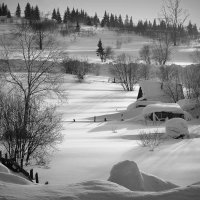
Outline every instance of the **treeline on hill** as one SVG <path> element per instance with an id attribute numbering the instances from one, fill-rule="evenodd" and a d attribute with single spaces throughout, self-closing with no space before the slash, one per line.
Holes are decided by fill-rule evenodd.
<path id="1" fill-rule="evenodd" d="M 136 25 L 133 23 L 133 19 L 127 15 L 124 20 L 121 15 L 118 16 L 112 13 L 110 15 L 106 10 L 103 17 L 101 20 L 100 20 L 96 12 L 94 16 L 89 16 L 87 12 L 82 9 L 80 10 L 73 8 L 71 11 L 68 6 L 63 15 L 60 14 L 59 8 L 56 10 L 54 7 L 51 18 L 52 19 L 59 24 L 67 25 L 67 29 L 70 29 L 70 27 L 77 27 L 73 29 L 79 32 L 80 28 L 80 24 L 91 26 L 99 26 L 121 31 L 136 32 L 134 33 L 153 38 L 158 38 L 158 34 L 163 33 L 174 34 L 174 29 L 173 24 L 168 24 L 163 20 L 156 20 L 155 18 L 153 22 L 147 20 L 145 21 L 139 20 Z M 182 39 L 187 38 L 196 39 L 199 33 L 196 24 L 192 24 L 190 20 L 188 26 L 183 26 L 181 23 L 176 29 L 177 37 Z M 27 3 L 25 7 L 24 14 L 24 18 L 31 21 L 36 20 L 40 20 L 41 17 L 39 8 L 37 5 L 34 7 Z M 2 3 L 0 6 L 0 16 L 4 16 L 11 17 L 10 12 L 6 4 Z M 15 12 L 15 16 L 21 17 L 21 9 L 19 3 L 18 4 Z"/>

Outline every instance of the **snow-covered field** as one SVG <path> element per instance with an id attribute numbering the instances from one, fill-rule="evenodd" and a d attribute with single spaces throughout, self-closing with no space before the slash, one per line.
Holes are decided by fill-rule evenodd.
<path id="1" fill-rule="evenodd" d="M 126 112 L 127 106 L 135 101 L 137 96 L 138 86 L 134 92 L 123 92 L 119 84 L 109 83 L 107 77 L 95 76 L 87 76 L 85 83 L 77 83 L 72 76 L 66 75 L 64 86 L 68 97 L 68 101 L 59 102 L 58 112 L 63 113 L 64 136 L 64 141 L 58 148 L 59 150 L 54 153 L 49 167 L 34 168 L 35 172 L 39 172 L 40 185 L 34 185 L 28 186 L 24 180 L 19 180 L 11 175 L 0 174 L 3 177 L 0 182 L 0 199 L 32 199 L 67 199 L 71 200 L 78 199 L 90 199 L 94 200 L 99 199 L 118 199 L 122 200 L 135 198 L 136 199 L 168 199 L 172 200 L 183 199 L 189 200 L 190 199 L 196 200 L 200 198 L 200 185 L 185 187 L 200 181 L 200 137 L 200 129 L 199 120 L 192 120 L 189 124 L 190 134 L 196 138 L 181 140 L 168 140 L 157 147 L 153 152 L 146 147 L 139 146 L 135 136 L 142 130 L 151 131 L 155 129 L 164 132 L 164 124 L 154 126 L 150 122 L 146 125 L 142 122 L 135 122 L 132 118 L 141 112 L 141 108 L 135 110 L 138 112 Z M 147 182 L 145 187 L 151 188 L 153 182 L 158 183 L 157 177 L 183 187 L 181 188 L 175 188 L 166 192 L 149 193 L 137 192 L 133 192 L 123 187 L 107 181 L 113 165 L 124 160 L 130 160 L 136 162 L 144 178 Z M 4 181 L 6 176 L 13 185 Z M 7 173 L 6 169 L 1 167 L 3 173 Z M 93 122 L 93 116 L 96 116 L 96 122 Z M 153 176 L 145 175 L 143 172 L 154 175 Z M 48 180 L 49 185 L 42 185 Z M 51 100 L 49 101 L 54 103 L 57 101 Z M 125 120 L 121 122 L 121 117 Z M 105 117 L 108 121 L 104 122 Z M 72 122 L 74 118 L 76 122 Z"/>
<path id="2" fill-rule="evenodd" d="M 58 107 L 57 111 L 63 114 L 63 127 L 64 141 L 58 146 L 58 150 L 53 153 L 51 162 L 48 167 L 34 167 L 34 171 L 39 173 L 39 178 L 41 185 L 35 185 L 27 186 L 26 181 L 13 176 L 9 174 L 7 169 L 0 166 L 0 199 L 67 199 L 71 200 L 78 199 L 96 200 L 117 199 L 140 199 L 185 200 L 196 200 L 200 199 L 200 185 L 186 187 L 200 181 L 200 119 L 196 119 L 188 122 L 189 131 L 191 135 L 191 139 L 177 140 L 168 140 L 159 145 L 154 151 L 149 151 L 148 147 L 140 147 L 137 140 L 137 135 L 142 131 L 155 131 L 164 132 L 164 124 L 160 124 L 154 125 L 150 123 L 146 124 L 142 121 L 136 121 L 131 119 L 142 112 L 142 108 L 138 108 L 133 112 L 126 110 L 129 105 L 136 101 L 138 90 L 137 86 L 133 92 L 127 92 L 123 91 L 120 85 L 108 82 L 108 77 L 96 76 L 88 75 L 84 83 L 78 83 L 71 75 L 65 75 L 65 81 L 63 86 L 66 92 L 68 100 L 60 102 L 53 98 L 46 101 L 53 103 L 58 103 Z M 98 62 L 99 60 L 95 52 L 98 40 L 100 37 L 106 46 L 112 46 L 116 54 L 125 53 L 132 55 L 134 59 L 138 59 L 138 52 L 144 44 L 148 44 L 151 40 L 135 35 L 127 35 L 115 34 L 109 31 L 100 30 L 95 34 L 87 37 L 69 38 L 62 39 L 62 43 L 59 47 L 71 56 L 84 58 L 91 62 Z M 113 164 L 114 165 L 125 160 L 135 161 L 141 171 L 160 178 L 182 187 L 165 192 L 151 193 L 133 192 L 123 187 L 107 181 Z M 174 49 L 174 54 L 171 61 L 173 63 L 182 63 L 183 65 L 191 63 L 190 50 L 188 46 Z M 121 41 L 123 46 L 116 48 L 116 41 Z M 150 175 L 143 175 L 149 180 Z M 48 180 L 49 185 L 42 185 Z M 151 185 L 151 181 L 147 184 Z M 94 116 L 96 120 L 94 123 Z"/>
<path id="3" fill-rule="evenodd" d="M 109 83 L 107 78 L 103 77 L 88 76 L 85 83 L 76 83 L 71 76 L 66 76 L 66 81 L 65 85 L 68 95 L 68 101 L 60 104 L 58 110 L 63 113 L 63 121 L 64 127 L 63 134 L 66 136 L 63 142 L 59 147 L 59 151 L 55 152 L 50 165 L 48 169 L 40 168 L 36 169 L 39 173 L 41 182 L 49 181 L 52 184 L 61 184 L 72 183 L 94 179 L 100 179 L 105 180 L 109 175 L 110 170 L 113 165 L 118 162 L 127 159 L 136 161 L 140 169 L 144 171 L 179 185 L 185 186 L 200 181 L 200 160 L 199 156 L 200 148 L 200 139 L 196 138 L 187 140 L 169 141 L 162 144 L 152 152 L 145 148 L 139 146 L 135 136 L 142 130 L 158 129 L 164 132 L 164 123 L 156 127 L 150 124 L 147 126 L 142 123 L 130 121 L 121 122 L 121 112 L 125 111 L 127 106 L 136 100 L 137 90 L 133 92 L 126 92 L 122 91 L 120 85 Z M 193 120 L 189 125 L 190 131 L 199 135 L 200 126 L 198 121 Z M 138 113 L 124 113 L 123 117 L 124 119 L 132 117 Z M 93 116 L 96 116 L 97 123 L 93 122 Z M 109 122 L 104 122 L 105 116 Z M 74 118 L 77 122 L 72 122 Z"/>

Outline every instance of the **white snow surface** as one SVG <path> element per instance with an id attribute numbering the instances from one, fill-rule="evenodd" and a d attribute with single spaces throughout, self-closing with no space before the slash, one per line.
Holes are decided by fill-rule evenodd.
<path id="1" fill-rule="evenodd" d="M 1 163 L 0 164 L 0 173 L 10 173 L 10 170 L 5 166 Z"/>
<path id="2" fill-rule="evenodd" d="M 189 133 L 188 128 L 187 121 L 181 118 L 175 118 L 171 119 L 167 121 L 166 122 L 166 135 L 171 137 L 174 138 L 179 136 L 182 135 L 189 137 Z"/>
<path id="3" fill-rule="evenodd" d="M 3 182 L 16 184 L 23 185 L 32 185 L 32 182 L 29 181 L 24 178 L 21 177 L 13 174 L 6 173 L 0 172 L 0 181 Z"/>
<path id="4" fill-rule="evenodd" d="M 184 112 L 178 104 L 174 103 L 158 103 L 156 104 L 151 104 L 146 106 L 143 110 L 143 115 L 144 117 L 148 116 L 152 113 L 165 111 L 166 112 L 170 112 L 184 114 Z"/>
<path id="5" fill-rule="evenodd" d="M 167 191 L 157 192 L 151 192 L 131 191 L 117 184 L 107 181 L 94 180 L 70 185 L 33 185 L 29 186 L 25 185 L 9 184 L 5 184 L 2 182 L 0 182 L 0 199 L 5 200 L 9 199 L 16 200 L 34 200 L 38 199 L 43 200 L 95 200 L 156 200 L 199 200 L 200 196 L 200 185 L 194 185 L 186 187 L 172 189 Z"/>
<path id="6" fill-rule="evenodd" d="M 160 191 L 167 190 L 178 187 L 178 186 L 175 185 L 169 182 L 166 182 L 154 176 L 145 174 L 146 173 L 141 173 L 136 163 L 132 161 L 127 160 L 114 165 L 110 173 L 110 178 L 109 176 L 108 181 L 114 182 L 129 189 L 133 191 Z"/>

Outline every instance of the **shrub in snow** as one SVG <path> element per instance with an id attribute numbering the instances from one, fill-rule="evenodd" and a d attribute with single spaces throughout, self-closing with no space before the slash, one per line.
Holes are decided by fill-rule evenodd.
<path id="1" fill-rule="evenodd" d="M 186 120 L 179 118 L 175 118 L 168 120 L 165 125 L 166 131 L 166 135 L 177 139 L 183 137 L 181 138 L 185 137 L 189 137 L 188 125 L 187 124 Z"/>
<path id="2" fill-rule="evenodd" d="M 153 132 L 149 132 L 141 131 L 138 135 L 138 141 L 141 146 L 145 147 L 149 147 L 151 152 L 152 151 L 153 151 L 157 145 L 158 146 L 161 142 L 162 138 L 162 134 L 158 132 L 160 131 L 156 130 Z"/>
<path id="3" fill-rule="evenodd" d="M 142 176 L 136 163 L 135 162 L 126 160 L 126 161 L 121 162 L 113 166 L 111 170 L 109 179 L 107 180 L 116 183 L 125 187 L 133 191 L 143 191 L 144 189 L 143 177 Z"/>

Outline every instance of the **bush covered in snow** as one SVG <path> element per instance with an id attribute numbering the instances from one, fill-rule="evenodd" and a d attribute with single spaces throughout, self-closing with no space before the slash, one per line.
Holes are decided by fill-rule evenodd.
<path id="1" fill-rule="evenodd" d="M 174 138 L 178 139 L 179 138 L 189 137 L 188 125 L 187 124 L 186 120 L 179 118 L 175 118 L 168 120 L 165 125 L 166 129 L 166 135 L 171 137 Z"/>

